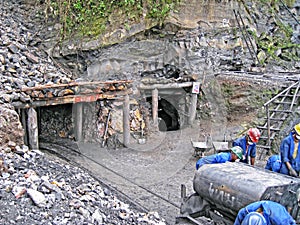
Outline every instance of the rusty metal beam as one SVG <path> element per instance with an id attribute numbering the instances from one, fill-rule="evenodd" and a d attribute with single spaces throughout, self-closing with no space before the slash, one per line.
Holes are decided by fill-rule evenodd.
<path id="1" fill-rule="evenodd" d="M 105 99 L 122 99 L 124 95 L 131 94 L 132 90 L 125 90 L 127 91 L 122 91 L 110 92 L 98 94 L 75 95 L 70 95 L 62 97 L 56 97 L 49 99 L 36 100 L 31 102 L 26 103 L 18 102 L 13 102 L 12 105 L 16 108 L 23 108 L 38 107 L 56 105 L 73 103 L 88 102 L 94 102 L 98 100 Z"/>

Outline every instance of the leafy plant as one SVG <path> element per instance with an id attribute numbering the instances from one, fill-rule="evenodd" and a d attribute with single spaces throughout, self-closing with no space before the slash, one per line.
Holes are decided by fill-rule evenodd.
<path id="1" fill-rule="evenodd" d="M 150 19 L 161 23 L 166 17 L 171 10 L 173 10 L 176 5 L 180 0 L 136 0 L 48 0 L 46 6 L 47 8 L 51 7 L 53 16 L 57 17 L 62 25 L 62 39 L 66 38 L 75 33 L 85 36 L 89 34 L 95 36 L 101 33 L 107 29 L 107 24 L 110 24 L 116 21 L 111 21 L 112 16 L 116 20 L 115 13 L 119 16 L 119 23 L 125 25 L 126 29 L 130 29 L 130 23 L 137 22 L 142 19 Z"/>

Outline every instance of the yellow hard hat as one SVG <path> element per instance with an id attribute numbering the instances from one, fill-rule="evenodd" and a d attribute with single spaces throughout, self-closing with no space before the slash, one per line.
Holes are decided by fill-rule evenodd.
<path id="1" fill-rule="evenodd" d="M 294 131 L 295 129 L 296 134 L 300 136 L 300 122 L 298 125 L 297 123 L 294 127 Z"/>

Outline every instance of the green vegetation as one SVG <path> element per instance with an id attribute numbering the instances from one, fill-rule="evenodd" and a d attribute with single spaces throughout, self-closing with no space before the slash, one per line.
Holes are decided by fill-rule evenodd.
<path id="1" fill-rule="evenodd" d="M 272 34 L 264 32 L 258 35 L 257 33 L 252 30 L 248 30 L 249 34 L 255 39 L 257 46 L 258 57 L 260 62 L 263 66 L 267 61 L 272 60 L 279 62 L 282 60 L 287 61 L 298 61 L 300 60 L 297 54 L 297 50 L 300 46 L 291 42 L 291 38 L 293 34 L 293 29 L 288 25 L 283 23 L 279 17 L 279 13 L 280 9 L 279 6 L 283 8 L 282 3 L 283 3 L 289 7 L 295 4 L 295 0 L 259 0 L 258 3 L 261 3 L 255 7 L 261 7 L 266 8 L 273 19 L 273 23 L 274 28 Z M 255 14 L 255 12 L 251 12 L 252 10 L 241 0 L 243 3 L 247 12 L 251 15 L 252 13 Z"/>
<path id="2" fill-rule="evenodd" d="M 48 0 L 46 6 L 46 12 L 51 12 L 54 17 L 59 19 L 62 26 L 61 34 L 63 39 L 64 39 L 72 35 L 77 35 L 84 36 L 89 35 L 96 36 L 104 32 L 109 30 L 109 28 L 115 24 L 123 25 L 125 29 L 129 30 L 130 24 L 144 20 L 148 20 L 153 22 L 162 23 L 171 10 L 173 10 L 180 0 Z"/>

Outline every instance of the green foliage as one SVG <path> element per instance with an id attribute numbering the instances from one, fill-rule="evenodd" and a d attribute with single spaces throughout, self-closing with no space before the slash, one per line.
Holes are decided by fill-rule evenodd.
<path id="1" fill-rule="evenodd" d="M 260 3 L 263 3 L 267 7 L 270 14 L 273 15 L 276 28 L 273 33 L 261 33 L 259 37 L 257 33 L 248 29 L 248 33 L 254 38 L 258 48 L 257 50 L 259 59 L 261 64 L 270 59 L 274 60 L 279 61 L 283 58 L 286 60 L 299 60 L 296 51 L 291 49 L 299 49 L 299 45 L 291 43 L 291 38 L 293 34 L 293 29 L 288 25 L 281 22 L 277 15 L 279 10 L 278 5 L 284 3 L 288 5 L 294 4 L 296 0 L 260 0 Z"/>
<path id="2" fill-rule="evenodd" d="M 50 0 L 50 5 L 46 5 L 47 8 L 51 7 L 53 15 L 57 17 L 63 26 L 62 31 L 62 37 L 63 39 L 70 36 L 70 35 L 79 34 L 83 36 L 88 35 L 98 35 L 109 28 L 108 25 L 115 23 L 126 26 L 126 29 L 129 29 L 131 24 L 143 19 L 148 19 L 162 23 L 171 10 L 178 4 L 180 0 L 106 0 Z"/>

